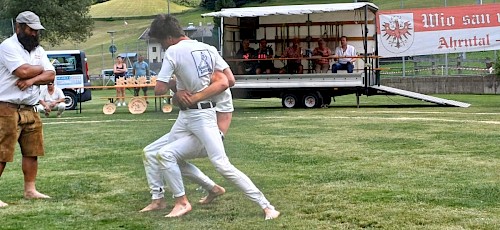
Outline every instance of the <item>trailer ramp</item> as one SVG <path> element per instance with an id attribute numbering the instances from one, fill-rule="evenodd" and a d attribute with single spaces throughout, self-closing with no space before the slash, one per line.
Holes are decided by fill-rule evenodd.
<path id="1" fill-rule="evenodd" d="M 470 106 L 470 104 L 462 102 L 451 100 L 435 97 L 422 94 L 405 90 L 379 85 L 380 86 L 373 85 L 375 86 L 369 86 L 370 88 L 385 92 L 403 96 L 419 100 L 421 100 L 437 104 L 444 105 L 461 107 L 465 107 L 466 108 Z"/>

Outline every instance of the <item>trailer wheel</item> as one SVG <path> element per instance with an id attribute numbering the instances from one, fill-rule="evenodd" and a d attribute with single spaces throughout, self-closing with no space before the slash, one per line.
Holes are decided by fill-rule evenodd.
<path id="1" fill-rule="evenodd" d="M 297 96 L 296 96 L 293 94 L 285 94 L 282 98 L 282 106 L 285 108 L 291 108 L 298 107 L 298 101 Z"/>
<path id="2" fill-rule="evenodd" d="M 65 102 L 64 102 L 66 106 L 66 110 L 72 110 L 76 108 L 77 104 L 77 97 L 75 93 L 75 92 L 70 91 L 66 90 L 64 92 L 65 98 Z"/>
<path id="3" fill-rule="evenodd" d="M 308 93 L 310 94 L 306 94 L 303 98 L 303 103 L 306 108 L 311 108 L 320 107 L 321 105 L 320 99 L 318 95 L 314 93 Z"/>

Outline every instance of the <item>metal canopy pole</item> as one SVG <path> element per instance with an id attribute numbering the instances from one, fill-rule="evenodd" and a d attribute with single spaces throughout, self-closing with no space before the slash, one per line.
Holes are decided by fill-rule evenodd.
<path id="1" fill-rule="evenodd" d="M 369 90 L 368 89 L 368 75 L 367 66 L 368 60 L 367 47 L 368 37 L 367 39 L 368 33 L 368 25 L 367 27 L 368 21 L 367 15 L 368 13 L 368 9 L 367 5 L 365 5 L 364 10 L 364 15 L 365 19 L 364 24 L 364 30 L 363 39 L 364 45 L 363 43 L 364 49 L 364 65 L 363 70 L 364 68 L 365 82 L 365 91 Z"/>

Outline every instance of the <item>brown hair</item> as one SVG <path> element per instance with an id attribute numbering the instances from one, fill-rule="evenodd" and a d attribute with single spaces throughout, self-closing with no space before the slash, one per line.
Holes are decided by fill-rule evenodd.
<path id="1" fill-rule="evenodd" d="M 155 18 L 151 24 L 149 34 L 150 37 L 155 39 L 162 40 L 169 38 L 167 37 L 178 38 L 184 36 L 184 32 L 180 25 L 179 21 L 174 17 L 170 15 L 160 14 L 155 17 Z"/>

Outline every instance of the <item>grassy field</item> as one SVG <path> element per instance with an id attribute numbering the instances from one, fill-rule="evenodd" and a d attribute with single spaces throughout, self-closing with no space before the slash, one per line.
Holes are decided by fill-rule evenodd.
<path id="1" fill-rule="evenodd" d="M 90 14 L 93 18 L 128 17 L 154 15 L 167 12 L 169 5 L 167 0 L 143 0 L 139 1 L 135 0 L 111 0 L 106 2 L 94 5 L 91 8 Z M 190 9 L 189 7 L 178 5 L 170 1 L 170 13 L 178 13 Z"/>
<path id="2" fill-rule="evenodd" d="M 193 204 L 193 211 L 182 218 L 168 219 L 163 217 L 172 206 L 171 198 L 167 210 L 147 213 L 136 212 L 148 203 L 150 197 L 142 164 L 142 148 L 169 130 L 177 115 L 176 111 L 169 114 L 155 112 L 152 103 L 145 114 L 131 115 L 121 106 L 114 115 L 102 115 L 103 100 L 99 100 L 98 96 L 113 95 L 114 91 L 93 91 L 94 100 L 83 104 L 83 114 L 67 111 L 61 119 L 43 118 L 46 147 L 46 156 L 40 159 L 38 188 L 54 198 L 47 200 L 22 200 L 22 176 L 19 152 L 13 163 L 9 163 L 1 179 L 0 199 L 11 205 L 0 210 L 1 229 L 360 229 L 500 229 L 500 172 L 497 167 L 500 163 L 500 95 L 434 95 L 473 104 L 470 108 L 441 107 L 408 98 L 379 96 L 361 98 L 361 108 L 356 108 L 354 95 L 338 97 L 329 109 L 281 109 L 279 99 L 247 100 L 235 100 L 235 111 L 231 129 L 225 141 L 225 146 L 232 163 L 248 175 L 282 213 L 282 217 L 273 221 L 264 221 L 261 210 L 232 185 L 220 177 L 206 159 L 192 161 L 227 190 L 226 194 L 212 204 L 205 206 Z M 203 195 L 193 183 L 186 183 L 188 196 L 194 204 Z"/>

